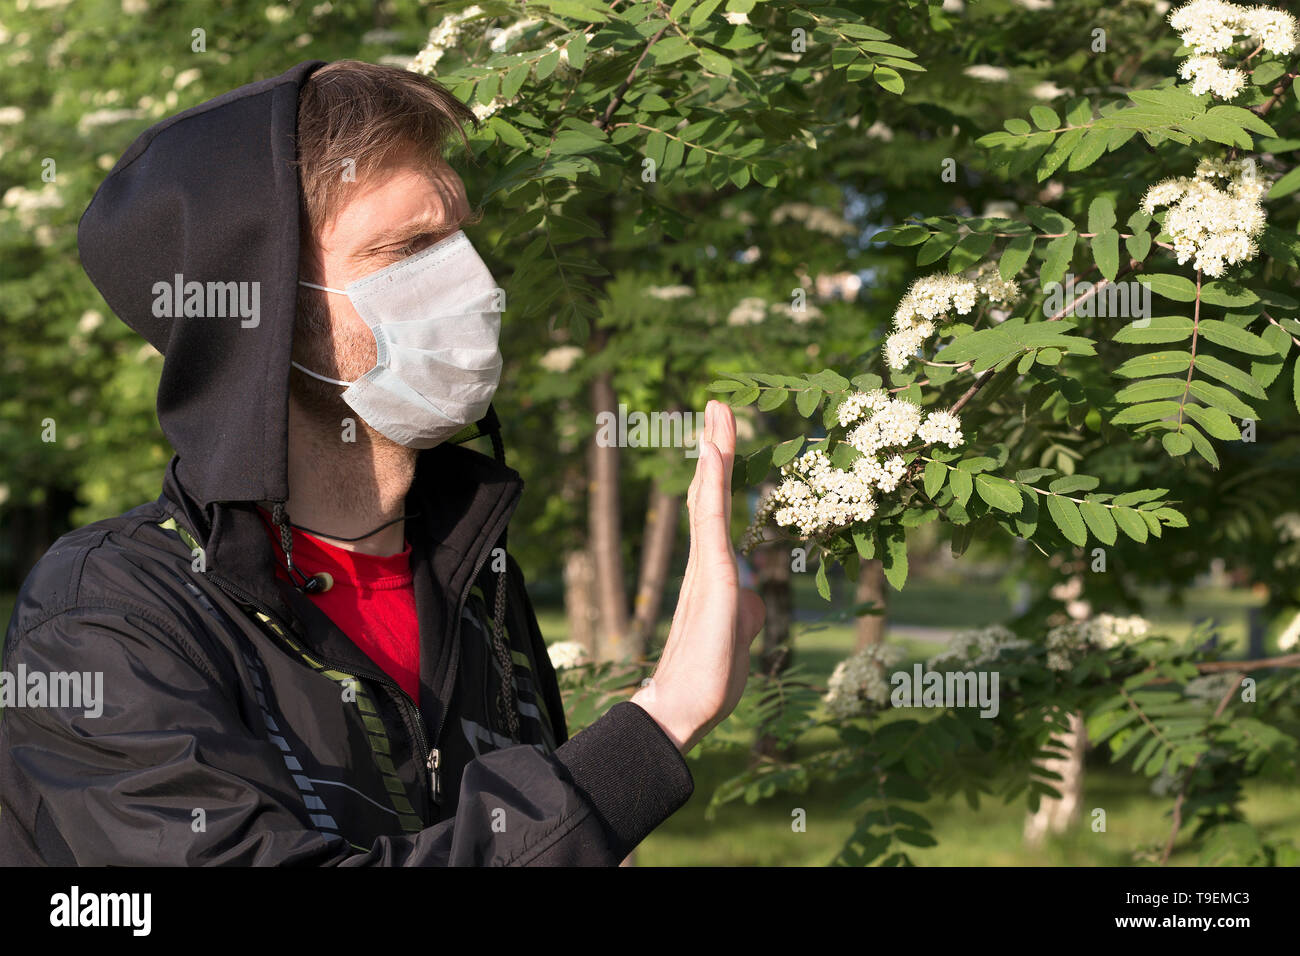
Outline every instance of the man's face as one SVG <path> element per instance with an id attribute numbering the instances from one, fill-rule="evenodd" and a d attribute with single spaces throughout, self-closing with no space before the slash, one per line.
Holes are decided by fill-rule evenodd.
<path id="1" fill-rule="evenodd" d="M 366 181 L 358 181 L 333 220 L 325 224 L 301 250 L 299 275 L 302 280 L 337 289 L 398 262 L 455 233 L 471 212 L 460 177 L 445 162 L 432 169 L 409 153 L 378 169 Z M 293 350 L 294 361 L 320 374 L 344 381 L 354 381 L 376 365 L 376 338 L 346 296 L 300 287 Z M 307 376 L 295 369 L 290 376 L 294 396 L 311 409 L 330 415 L 340 412 L 342 388 Z"/>

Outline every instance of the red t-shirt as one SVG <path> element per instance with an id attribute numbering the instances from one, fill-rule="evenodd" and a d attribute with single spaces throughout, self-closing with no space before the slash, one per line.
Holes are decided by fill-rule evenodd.
<path id="1" fill-rule="evenodd" d="M 327 571 L 334 579 L 330 590 L 309 595 L 314 604 L 414 700 L 419 701 L 419 635 L 410 559 L 411 547 L 408 542 L 402 552 L 389 556 L 376 556 L 344 549 L 297 529 L 292 529 L 294 566 L 308 576 Z M 283 567 L 284 555 L 278 533 L 267 514 L 259 509 L 277 556 L 277 578 L 291 580 Z"/>

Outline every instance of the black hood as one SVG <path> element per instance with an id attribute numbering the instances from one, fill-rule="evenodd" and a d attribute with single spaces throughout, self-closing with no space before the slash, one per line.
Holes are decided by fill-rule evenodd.
<path id="1" fill-rule="evenodd" d="M 80 221 L 78 243 L 82 265 L 115 314 L 165 356 L 157 403 L 160 426 L 179 458 L 178 473 L 189 493 L 203 506 L 218 501 L 284 501 L 287 497 L 287 409 L 293 322 L 297 293 L 299 232 L 299 181 L 294 163 L 299 89 L 321 62 L 311 60 L 275 77 L 242 87 L 165 120 L 145 131 L 117 162 Z M 257 283 L 258 324 L 236 316 L 175 318 L 155 315 L 158 282 L 173 287 L 179 274 L 184 282 Z"/>
<path id="2" fill-rule="evenodd" d="M 300 184 L 295 160 L 299 90 L 323 61 L 307 61 L 274 78 L 246 85 L 160 122 L 142 133 L 111 170 L 79 222 L 78 243 L 82 265 L 113 311 L 165 357 L 156 406 L 160 425 L 176 454 L 168 468 L 163 490 L 205 547 L 209 566 L 239 583 L 260 600 L 278 608 L 271 551 L 256 514 L 255 503 L 286 502 L 289 375 L 298 278 Z M 505 464 L 496 413 L 491 407 L 485 417 L 442 444 L 420 452 L 407 510 L 424 512 L 423 528 L 450 553 L 441 559 L 439 579 L 453 577 L 454 562 L 477 550 L 500 500 L 517 497 L 523 483 Z M 256 322 L 239 314 L 175 316 L 175 300 L 158 290 L 191 284 L 258 283 Z M 496 460 L 458 445 L 478 435 L 490 435 Z"/>

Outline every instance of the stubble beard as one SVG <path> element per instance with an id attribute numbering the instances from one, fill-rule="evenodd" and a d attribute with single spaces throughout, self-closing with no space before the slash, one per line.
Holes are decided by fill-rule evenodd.
<path id="1" fill-rule="evenodd" d="M 329 504 L 337 510 L 365 513 L 378 508 L 382 513 L 400 507 L 414 474 L 417 450 L 398 444 L 370 426 L 341 398 L 346 388 L 319 380 L 290 366 L 290 397 L 301 423 L 300 448 L 304 448 Z M 343 381 L 355 381 L 375 366 L 376 347 L 372 332 L 333 329 L 324 293 L 299 288 L 293 346 L 293 360 L 319 374 Z M 350 433 L 355 440 L 345 440 Z"/>

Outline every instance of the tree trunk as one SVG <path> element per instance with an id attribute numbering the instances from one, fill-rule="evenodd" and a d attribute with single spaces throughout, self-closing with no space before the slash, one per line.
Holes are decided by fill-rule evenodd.
<path id="1" fill-rule="evenodd" d="M 766 615 L 762 638 L 760 668 L 764 674 L 774 677 L 786 671 L 792 662 L 793 648 L 791 631 L 793 618 L 793 594 L 789 547 L 777 545 L 774 541 L 756 547 L 753 553 L 758 589 L 766 608 Z M 754 762 L 764 758 L 791 761 L 794 756 L 792 748 L 778 748 L 774 735 L 759 732 L 751 754 Z M 759 500 L 765 498 L 776 486 L 767 482 L 759 489 Z"/>
<path id="2" fill-rule="evenodd" d="M 564 567 L 565 607 L 568 626 L 568 639 L 581 645 L 586 651 L 590 660 L 596 660 L 598 648 L 596 639 L 598 614 L 594 598 L 594 576 L 590 552 L 586 549 L 575 549 L 566 553 Z"/>
<path id="3" fill-rule="evenodd" d="M 634 650 L 629 626 L 620 535 L 619 448 L 616 441 L 605 447 L 600 446 L 597 433 L 593 435 L 590 448 L 589 521 L 589 545 L 592 555 L 598 613 L 597 659 L 601 661 L 620 661 L 632 658 Z M 603 372 L 593 379 L 591 390 L 592 412 L 598 417 L 605 411 L 617 417 L 617 402 L 610 372 Z"/>
<path id="4" fill-rule="evenodd" d="M 634 607 L 633 648 L 635 654 L 641 657 L 647 656 L 660 618 L 663 597 L 671 562 L 682 502 L 681 496 L 665 493 L 656 479 L 651 485 L 637 591 Z"/>
<path id="5" fill-rule="evenodd" d="M 887 597 L 886 582 L 882 562 L 878 560 L 869 560 L 861 563 L 855 595 L 856 604 L 873 603 L 880 612 L 879 614 L 863 614 L 857 618 L 856 629 L 857 636 L 856 650 L 860 651 L 870 645 L 881 644 L 884 640 L 886 625 Z"/>
<path id="6" fill-rule="evenodd" d="M 1086 727 L 1081 713 L 1075 712 L 1068 715 L 1069 729 L 1059 737 L 1067 753 L 1061 757 L 1034 761 L 1040 766 L 1061 775 L 1063 780 L 1051 782 L 1062 798 L 1042 797 L 1037 811 L 1027 816 L 1024 831 L 1024 840 L 1027 845 L 1035 847 L 1042 845 L 1048 833 L 1059 835 L 1080 819 L 1084 780 L 1084 758 L 1087 747 Z"/>

